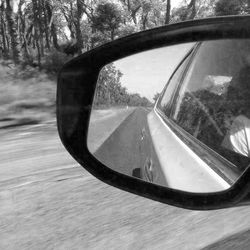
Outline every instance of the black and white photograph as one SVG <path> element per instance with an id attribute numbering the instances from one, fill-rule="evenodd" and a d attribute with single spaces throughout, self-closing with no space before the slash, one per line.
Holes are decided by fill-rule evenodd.
<path id="1" fill-rule="evenodd" d="M 0 0 L 0 249 L 6 250 L 33 249 L 82 249 L 87 250 L 120 249 L 129 250 L 150 249 L 185 250 L 250 249 L 250 0 Z"/>

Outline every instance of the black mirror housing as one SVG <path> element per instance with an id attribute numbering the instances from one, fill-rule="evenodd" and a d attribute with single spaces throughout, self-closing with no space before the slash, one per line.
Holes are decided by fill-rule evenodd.
<path id="1" fill-rule="evenodd" d="M 250 172 L 249 167 L 230 189 L 221 192 L 204 194 L 184 192 L 163 187 L 121 174 L 110 169 L 96 159 L 89 151 L 87 145 L 87 136 L 92 104 L 95 92 L 98 75 L 103 66 L 116 60 L 141 52 L 161 47 L 190 42 L 194 42 L 218 39 L 231 39 L 250 38 L 250 16 L 231 16 L 191 21 L 174 24 L 138 33 L 114 41 L 87 52 L 65 64 L 58 75 L 57 98 L 57 121 L 59 134 L 63 144 L 69 152 L 83 167 L 98 179 L 108 184 L 126 191 L 151 199 L 164 203 L 188 209 L 203 210 L 217 209 L 247 204 L 249 200 Z"/>

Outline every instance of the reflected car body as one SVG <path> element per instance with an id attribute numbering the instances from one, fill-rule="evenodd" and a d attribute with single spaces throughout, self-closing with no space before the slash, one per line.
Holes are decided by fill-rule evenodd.
<path id="1" fill-rule="evenodd" d="M 236 87 L 241 85 L 239 79 L 242 79 L 242 70 L 250 65 L 246 58 L 246 53 L 241 53 L 241 48 L 249 46 L 250 40 L 234 40 L 208 41 L 196 44 L 188 53 L 176 69 L 162 92 L 153 109 L 148 116 L 149 135 L 153 143 L 153 150 L 148 148 L 149 143 L 142 143 L 146 152 L 152 152 L 145 163 L 141 168 L 141 177 L 145 180 L 162 185 L 156 177 L 163 174 L 167 186 L 176 189 L 194 192 L 213 192 L 228 189 L 240 176 L 250 162 L 248 156 L 243 154 L 232 147 L 226 145 L 227 138 L 231 138 L 230 129 L 233 120 L 239 113 L 241 109 L 237 108 L 239 97 L 234 98 L 228 93 L 235 92 Z M 239 93 L 245 92 L 244 89 L 238 89 Z M 243 107 L 248 105 L 245 100 Z"/>

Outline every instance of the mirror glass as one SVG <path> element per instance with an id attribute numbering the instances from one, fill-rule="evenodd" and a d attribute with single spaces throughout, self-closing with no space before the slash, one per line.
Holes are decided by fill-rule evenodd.
<path id="1" fill-rule="evenodd" d="M 250 39 L 227 39 L 175 45 L 156 49 L 136 54 L 119 60 L 105 66 L 100 72 L 93 104 L 88 134 L 88 148 L 93 155 L 106 166 L 118 172 L 159 185 L 184 191 L 200 193 L 217 192 L 230 188 L 250 164 Z"/>

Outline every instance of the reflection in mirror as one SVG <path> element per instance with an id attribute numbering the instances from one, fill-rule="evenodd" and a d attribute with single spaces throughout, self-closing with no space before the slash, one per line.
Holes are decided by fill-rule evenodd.
<path id="1" fill-rule="evenodd" d="M 250 39 L 232 39 L 183 44 L 156 49 L 133 55 L 114 62 L 104 67 L 100 72 L 93 104 L 88 134 L 88 147 L 91 153 L 106 166 L 118 172 L 159 185 L 184 191 L 200 193 L 217 192 L 230 188 L 242 174 L 250 163 L 250 87 Z"/>

